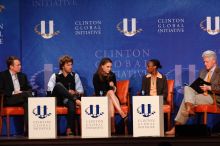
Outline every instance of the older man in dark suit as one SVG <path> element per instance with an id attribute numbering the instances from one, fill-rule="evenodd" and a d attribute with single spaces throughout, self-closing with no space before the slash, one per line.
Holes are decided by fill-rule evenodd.
<path id="1" fill-rule="evenodd" d="M 205 67 L 205 69 L 201 70 L 199 77 L 205 81 L 210 83 L 210 85 L 206 84 L 197 87 L 201 89 L 202 93 L 199 93 L 189 86 L 185 86 L 184 91 L 184 98 L 182 102 L 176 117 L 175 120 L 175 125 L 182 125 L 186 123 L 190 115 L 194 115 L 195 114 L 193 110 L 195 105 L 206 104 L 211 104 L 213 103 L 213 99 L 211 94 L 212 92 L 210 91 L 220 92 L 220 69 L 217 65 L 217 56 L 215 52 L 210 50 L 206 50 L 208 51 L 203 52 L 202 56 Z M 166 134 L 171 135 L 175 134 L 175 128 L 174 126 L 171 130 L 166 132 Z M 220 104 L 220 96 L 216 96 L 216 99 L 219 106 Z"/>
<path id="2" fill-rule="evenodd" d="M 23 106 L 24 108 L 25 113 L 24 116 L 25 130 L 25 134 L 27 134 L 28 114 L 27 112 L 28 108 L 28 97 L 31 97 L 32 95 L 31 89 L 32 91 L 32 89 L 30 85 L 29 84 L 27 77 L 24 73 L 21 73 L 21 65 L 20 61 L 17 57 L 13 56 L 10 56 L 7 60 L 7 65 L 8 69 L 2 72 L 0 72 L 0 90 L 4 95 L 4 105 L 7 106 Z"/>

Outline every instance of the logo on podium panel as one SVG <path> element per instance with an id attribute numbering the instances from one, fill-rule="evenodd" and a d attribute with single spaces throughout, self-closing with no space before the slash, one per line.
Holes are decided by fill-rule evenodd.
<path id="1" fill-rule="evenodd" d="M 81 111 L 82 111 L 81 115 L 81 119 L 82 137 L 85 138 L 92 138 L 109 137 L 111 133 L 110 126 L 110 120 L 109 107 L 108 103 L 109 103 L 108 97 L 102 96 L 104 97 L 96 96 L 98 97 L 91 96 L 93 97 L 82 97 L 81 100 Z"/>
<path id="2" fill-rule="evenodd" d="M 41 119 L 43 119 L 51 115 L 51 113 L 48 113 L 47 109 L 48 109 L 46 105 L 42 106 L 38 105 L 37 107 L 33 109 L 32 113 L 36 116 Z"/>
<path id="3" fill-rule="evenodd" d="M 55 36 L 56 35 L 57 35 L 61 32 L 59 31 L 55 31 L 54 33 L 54 21 L 52 20 L 49 21 L 49 33 L 46 33 L 46 25 L 45 27 L 46 23 L 46 22 L 42 20 L 41 23 L 36 25 L 34 29 L 35 32 L 39 35 L 40 35 L 45 39 L 49 39 Z M 40 26 L 40 30 L 39 32 L 39 28 Z"/>
<path id="4" fill-rule="evenodd" d="M 214 22 L 215 26 L 214 28 L 215 28 L 213 31 L 212 26 L 211 17 L 209 16 L 207 17 L 206 18 L 206 19 L 201 22 L 200 25 L 201 29 L 205 31 L 209 34 L 212 35 L 217 35 L 220 31 L 220 26 L 219 28 L 220 25 L 219 16 L 216 16 L 215 19 L 215 24 Z M 205 23 L 206 21 L 206 25 L 205 27 Z"/>
<path id="5" fill-rule="evenodd" d="M 163 96 L 134 96 L 132 97 L 133 109 L 133 135 L 134 137 L 141 136 L 163 136 L 164 134 L 164 122 L 163 103 Z"/>
<path id="6" fill-rule="evenodd" d="M 57 123 L 56 114 L 56 101 L 55 97 L 29 97 L 28 100 L 28 138 L 31 139 L 35 139 L 52 138 L 56 138 L 57 134 L 57 128 L 56 121 Z"/>
<path id="7" fill-rule="evenodd" d="M 155 114 L 155 111 L 152 111 L 152 105 L 150 104 L 145 105 L 147 104 L 142 104 L 137 108 L 137 112 L 143 116 L 144 117 L 149 117 Z"/>
<path id="8" fill-rule="evenodd" d="M 144 30 L 142 29 L 138 29 L 138 31 L 136 27 L 137 21 L 136 23 L 136 18 L 132 18 L 131 20 L 126 19 L 128 18 L 123 18 L 123 21 L 119 22 L 117 25 L 117 30 L 122 33 L 126 36 L 130 37 L 136 35 L 136 34 L 141 32 L 142 31 Z M 131 22 L 131 31 L 128 30 L 128 22 Z M 123 25 L 123 26 L 120 25 L 124 24 Z"/>
<path id="9" fill-rule="evenodd" d="M 88 105 L 90 106 L 85 109 L 85 113 L 93 118 L 96 118 L 104 114 L 104 112 L 101 112 L 100 109 L 100 105 Z"/>

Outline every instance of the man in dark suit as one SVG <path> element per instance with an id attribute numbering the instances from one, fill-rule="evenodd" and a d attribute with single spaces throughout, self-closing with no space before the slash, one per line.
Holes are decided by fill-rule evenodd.
<path id="1" fill-rule="evenodd" d="M 27 112 L 28 108 L 28 97 L 31 97 L 32 95 L 32 89 L 28 82 L 27 77 L 24 73 L 21 73 L 21 65 L 20 61 L 17 57 L 13 56 L 10 56 L 7 60 L 7 65 L 8 69 L 2 72 L 0 72 L 0 90 L 4 95 L 4 105 L 7 106 L 23 106 L 24 108 L 24 115 L 25 131 L 25 135 L 27 134 L 28 114 Z"/>

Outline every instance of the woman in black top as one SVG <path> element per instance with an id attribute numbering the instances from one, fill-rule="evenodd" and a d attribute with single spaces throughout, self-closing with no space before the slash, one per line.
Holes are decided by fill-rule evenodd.
<path id="1" fill-rule="evenodd" d="M 166 76 L 162 74 L 159 72 L 158 71 L 159 68 L 163 68 L 162 67 L 159 60 L 155 59 L 150 59 L 152 60 L 149 60 L 146 66 L 147 66 L 147 68 L 148 74 L 143 77 L 142 82 L 142 89 L 141 94 L 144 95 L 156 96 L 157 95 L 162 95 L 164 100 L 164 104 L 166 104 L 166 100 L 168 92 L 167 85 L 167 81 Z"/>
<path id="2" fill-rule="evenodd" d="M 109 99 L 110 113 L 112 121 L 111 123 L 114 124 L 114 119 L 115 109 L 117 110 L 122 118 L 125 119 L 127 118 L 127 114 L 122 111 L 118 98 L 116 95 L 116 89 L 117 91 L 116 82 L 116 78 L 115 74 L 111 71 L 112 69 L 112 60 L 109 58 L 103 58 L 100 63 L 98 68 L 96 72 L 93 76 L 93 83 L 95 91 L 96 96 L 107 96 L 110 100 Z M 112 133 L 114 133 L 114 129 L 113 130 L 112 128 Z M 112 127 L 113 129 L 114 125 L 112 125 Z"/>

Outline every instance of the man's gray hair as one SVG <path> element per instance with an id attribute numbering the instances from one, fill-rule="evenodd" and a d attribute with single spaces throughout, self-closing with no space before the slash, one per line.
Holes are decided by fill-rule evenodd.
<path id="1" fill-rule="evenodd" d="M 204 51 L 202 55 L 203 58 L 208 57 L 208 58 L 212 58 L 216 60 L 217 60 L 217 56 L 215 52 L 211 50 L 206 50 L 208 51 Z"/>

